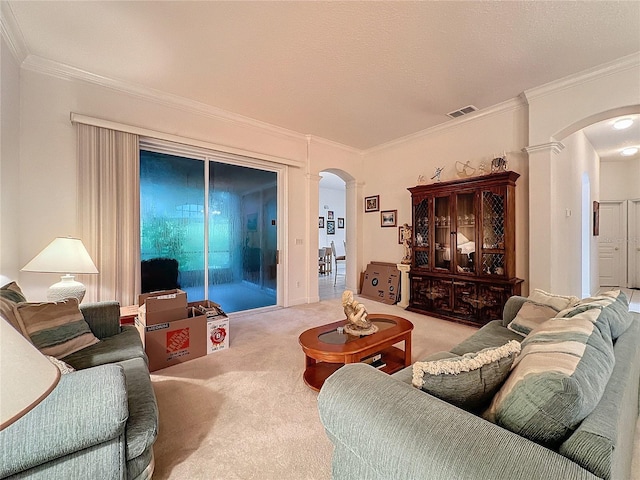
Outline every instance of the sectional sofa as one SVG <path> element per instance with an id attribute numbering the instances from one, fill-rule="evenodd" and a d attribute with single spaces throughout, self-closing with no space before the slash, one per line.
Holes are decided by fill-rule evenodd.
<path id="1" fill-rule="evenodd" d="M 0 432 L 0 478 L 59 479 L 147 479 L 151 477 L 154 465 L 153 447 L 158 431 L 158 409 L 147 366 L 147 360 L 137 330 L 133 327 L 121 327 L 119 323 L 119 304 L 114 301 L 81 305 L 81 312 L 92 333 L 99 341 L 61 359 L 67 365 L 54 391 L 30 412 Z"/>
<path id="2" fill-rule="evenodd" d="M 521 478 L 546 480 L 597 479 L 621 480 L 630 478 L 634 434 L 639 411 L 640 355 L 640 315 L 629 312 L 625 297 L 614 292 L 607 298 L 585 299 L 555 314 L 559 317 L 546 320 L 524 334 L 513 326 L 517 318 L 524 317 L 523 326 L 532 319 L 518 314 L 528 298 L 512 297 L 505 306 L 503 318 L 489 323 L 449 352 L 442 352 L 390 376 L 364 364 L 346 365 L 328 378 L 320 392 L 318 401 L 321 420 L 334 447 L 332 469 L 334 479 L 483 479 L 502 480 Z M 449 363 L 506 345 L 513 340 L 519 343 L 513 364 L 508 365 L 506 377 L 480 408 L 452 405 L 444 391 L 439 397 L 418 387 L 427 375 L 422 375 L 441 362 Z M 460 391 L 454 391 L 451 398 L 459 400 Z M 494 373 L 488 373 L 481 381 L 488 381 Z"/>

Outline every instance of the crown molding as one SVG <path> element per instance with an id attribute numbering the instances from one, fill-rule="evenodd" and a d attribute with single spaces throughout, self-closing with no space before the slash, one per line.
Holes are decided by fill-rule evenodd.
<path id="1" fill-rule="evenodd" d="M 28 57 L 29 53 L 26 43 L 10 6 L 7 1 L 0 1 L 0 33 L 7 43 L 12 54 L 18 63 L 19 65 Z"/>
<path id="2" fill-rule="evenodd" d="M 250 127 L 289 139 L 306 141 L 306 135 L 241 115 L 176 95 L 145 87 L 89 72 L 78 68 L 33 55 L 29 55 L 22 64 L 23 69 L 68 80 L 77 80 L 90 83 L 164 106 L 246 127 Z"/>
<path id="3" fill-rule="evenodd" d="M 595 79 L 604 77 L 628 70 L 640 66 L 640 51 L 621 58 L 583 71 L 540 86 L 525 90 L 524 95 L 528 103 L 535 99 L 586 83 Z"/>
<path id="4" fill-rule="evenodd" d="M 566 146 L 561 142 L 550 142 L 533 146 L 525 147 L 521 150 L 530 155 L 533 153 L 548 151 L 555 154 L 559 154 Z"/>
<path id="5" fill-rule="evenodd" d="M 313 143 L 317 143 L 321 144 L 342 150 L 361 156 L 363 155 L 364 151 L 347 145 L 324 138 L 308 134 L 306 136 L 308 141 L 308 145 L 311 145 Z"/>
<path id="6" fill-rule="evenodd" d="M 391 141 L 371 148 L 363 151 L 364 155 L 376 152 L 410 141 L 418 139 L 463 124 L 506 112 L 515 110 L 527 105 L 522 96 L 519 96 L 480 110 L 473 113 L 459 117 L 423 130 Z"/>

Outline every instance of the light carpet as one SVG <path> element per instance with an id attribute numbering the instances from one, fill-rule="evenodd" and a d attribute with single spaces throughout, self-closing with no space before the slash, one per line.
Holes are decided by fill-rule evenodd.
<path id="1" fill-rule="evenodd" d="M 154 448 L 156 459 L 154 479 L 303 479 L 318 480 L 329 479 L 332 447 L 320 422 L 317 409 L 317 393 L 308 388 L 303 382 L 304 356 L 297 339 L 304 330 L 345 318 L 339 298 L 312 304 L 232 317 L 230 321 L 230 349 L 155 372 L 151 375 L 160 411 L 160 432 Z M 474 328 L 405 311 L 400 308 L 361 298 L 370 313 L 387 313 L 402 316 L 414 323 L 413 342 L 413 358 L 417 360 L 437 351 L 447 350 L 474 332 Z"/>
<path id="2" fill-rule="evenodd" d="M 154 480 L 173 479 L 196 479 L 328 480 L 331 475 L 331 445 L 320 422 L 317 409 L 317 394 L 303 383 L 304 357 L 297 338 L 304 330 L 341 319 L 344 315 L 339 298 L 313 304 L 231 317 L 230 323 L 230 349 L 152 373 L 152 379 L 160 412 L 160 432 L 154 448 L 156 459 Z M 449 349 L 473 333 L 475 328 L 406 311 L 398 307 L 360 298 L 369 312 L 394 314 L 408 319 L 414 324 L 413 339 L 413 360 L 420 360 L 432 353 Z M 634 453 L 639 456 L 640 450 L 637 433 Z M 639 480 L 638 469 L 634 468 L 633 480 Z"/>

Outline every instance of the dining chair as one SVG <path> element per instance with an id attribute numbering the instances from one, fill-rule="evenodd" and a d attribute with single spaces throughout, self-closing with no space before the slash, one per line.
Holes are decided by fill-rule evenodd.
<path id="1" fill-rule="evenodd" d="M 336 284 L 337 280 L 338 266 L 338 262 L 341 261 L 345 263 L 346 266 L 346 255 L 347 254 L 338 256 L 336 252 L 334 241 L 331 241 L 331 250 L 333 255 L 334 261 L 335 272 L 334 277 L 334 287 Z"/>

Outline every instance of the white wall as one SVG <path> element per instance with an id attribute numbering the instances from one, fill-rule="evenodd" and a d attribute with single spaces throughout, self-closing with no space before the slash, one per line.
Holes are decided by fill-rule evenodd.
<path id="1" fill-rule="evenodd" d="M 20 103 L 20 72 L 19 67 L 3 37 L 0 44 L 0 192 L 0 274 L 17 280 L 20 267 L 19 250 L 20 239 L 19 235 L 20 215 L 19 180 L 20 162 L 19 149 Z"/>
<path id="2" fill-rule="evenodd" d="M 496 108 L 490 113 L 452 122 L 447 128 L 437 128 L 397 143 L 366 153 L 364 160 L 365 181 L 364 196 L 380 195 L 380 210 L 398 210 L 398 225 L 405 223 L 411 224 L 411 199 L 407 188 L 415 186 L 419 175 L 424 175 L 430 184 L 436 167 L 445 167 L 440 177 L 443 181 L 457 178 L 456 163 L 470 161 L 470 165 L 476 168 L 483 162 L 490 166 L 490 160 L 506 151 L 509 169 L 521 174 L 516 184 L 516 274 L 519 278 L 528 279 L 528 232 L 527 228 L 529 201 L 528 172 L 526 156 L 521 149 L 527 145 L 527 110 L 525 104 L 510 102 Z M 398 228 L 380 227 L 380 212 L 364 213 L 364 252 L 365 264 L 371 261 L 400 262 L 404 249 L 397 242 Z M 525 282 L 523 289 L 525 293 L 527 287 Z"/>
<path id="3" fill-rule="evenodd" d="M 594 200 L 599 200 L 599 157 L 581 130 L 564 139 L 565 149 L 554 158 L 552 174 L 555 179 L 567 179 L 554 190 L 554 207 L 550 213 L 552 237 L 552 256 L 550 260 L 552 284 L 550 290 L 555 293 L 582 296 L 582 276 L 583 268 L 589 268 L 588 277 L 590 279 L 589 294 L 595 294 L 599 287 L 597 237 L 592 236 L 592 219 L 589 226 L 588 238 L 589 252 L 582 252 L 582 217 L 583 213 L 582 190 L 582 177 L 585 173 L 589 180 L 591 197 L 587 209 L 591 219 L 591 207 Z M 589 264 L 583 263 L 583 256 L 589 257 Z"/>
<path id="4" fill-rule="evenodd" d="M 16 263 L 22 266 L 56 236 L 77 234 L 76 209 L 77 198 L 76 181 L 76 131 L 70 122 L 71 112 L 100 118 L 157 131 L 253 152 L 259 155 L 279 157 L 306 164 L 307 140 L 303 135 L 288 135 L 281 132 L 232 122 L 210 115 L 201 114 L 120 92 L 83 81 L 59 78 L 23 69 L 20 92 L 21 108 L 20 129 L 20 193 L 16 204 L 20 206 L 20 218 L 30 220 L 20 222 L 18 231 L 20 247 L 15 258 Z M 298 220 L 306 216 L 305 203 L 295 200 L 305 196 L 305 168 L 288 167 L 285 181 L 288 187 L 285 218 L 281 225 L 287 236 L 281 248 L 285 254 L 287 268 L 282 271 L 288 293 L 285 304 L 303 303 L 308 300 L 304 287 L 309 274 L 305 259 L 305 245 L 309 244 L 304 224 Z M 21 273 L 20 282 L 28 297 L 34 299 L 42 298 L 49 285 L 57 280 L 55 275 Z M 290 240 L 294 238 L 307 239 L 301 246 Z"/>
<path id="5" fill-rule="evenodd" d="M 567 177 L 562 169 L 555 169 L 556 164 L 562 157 L 563 142 L 573 143 L 568 137 L 586 126 L 618 115 L 640 112 L 640 90 L 637 85 L 640 74 L 640 54 L 635 54 L 592 71 L 524 92 L 529 105 L 529 175 L 531 192 L 549 192 L 536 203 L 532 198 L 529 219 L 531 265 L 530 270 L 531 288 L 562 291 L 576 295 L 581 293 L 572 282 L 569 286 L 562 285 L 554 278 L 558 271 L 573 272 L 579 271 L 581 267 L 572 256 L 559 257 L 552 252 L 563 240 L 562 235 L 555 231 L 553 219 L 561 208 L 556 199 L 562 197 L 568 185 L 575 186 L 581 183 L 580 177 L 572 176 L 578 173 L 573 172 Z M 600 199 L 599 187 L 591 187 L 592 197 Z M 572 225 L 569 238 L 576 238 L 578 225 Z"/>
<path id="6" fill-rule="evenodd" d="M 621 160 L 613 161 L 609 160 L 600 162 L 600 184 L 601 188 L 600 197 L 602 201 L 607 200 L 619 200 L 640 199 L 640 159 L 630 160 Z"/>

